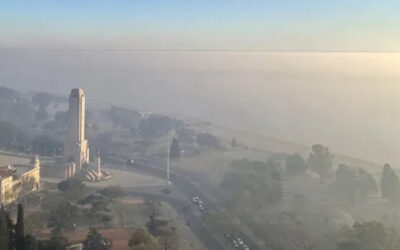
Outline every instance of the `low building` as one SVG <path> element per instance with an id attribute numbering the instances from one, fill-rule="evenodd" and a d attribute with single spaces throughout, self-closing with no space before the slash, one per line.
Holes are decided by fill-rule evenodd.
<path id="1" fill-rule="evenodd" d="M 83 250 L 83 244 L 81 243 L 73 245 L 67 247 L 66 250 Z"/>
<path id="2" fill-rule="evenodd" d="M 116 228 L 112 229 L 99 229 L 98 232 L 104 237 L 111 240 L 112 242 L 112 246 L 111 250 L 130 250 L 129 243 L 132 234 L 132 230 L 131 229 L 121 228 Z M 85 240 L 89 231 L 88 229 L 84 229 L 82 230 L 76 230 L 68 234 L 68 241 L 72 243 L 73 244 L 77 244 L 77 247 Z M 80 249 L 78 248 L 71 248 L 74 249 Z"/>
<path id="3" fill-rule="evenodd" d="M 0 167 L 0 204 L 5 205 L 15 201 L 20 198 L 29 193 L 39 190 L 40 186 L 40 162 L 38 157 L 34 156 L 31 161 L 29 165 L 12 165 Z"/>

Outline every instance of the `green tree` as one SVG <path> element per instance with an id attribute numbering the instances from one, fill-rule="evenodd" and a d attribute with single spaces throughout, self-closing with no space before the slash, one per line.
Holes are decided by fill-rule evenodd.
<path id="1" fill-rule="evenodd" d="M 7 120 L 16 124 L 21 124 L 21 126 L 28 127 L 33 120 L 34 109 L 29 101 L 21 96 L 21 94 L 15 90 L 3 87 L 0 87 L 0 115 L 3 120 Z"/>
<path id="2" fill-rule="evenodd" d="M 181 155 L 181 150 L 180 148 L 178 139 L 175 137 L 174 137 L 170 146 L 170 157 L 173 159 L 179 159 Z"/>
<path id="3" fill-rule="evenodd" d="M 16 246 L 16 250 L 25 250 L 26 247 L 25 242 L 24 223 L 24 213 L 23 206 L 20 204 L 18 204 L 17 221 L 16 225 L 15 226 L 15 232 Z"/>
<path id="4" fill-rule="evenodd" d="M 175 250 L 179 249 L 179 240 L 177 232 L 175 227 L 167 227 L 164 229 L 159 241 L 160 241 L 160 245 L 162 250 Z"/>
<path id="5" fill-rule="evenodd" d="M 10 216 L 7 212 L 5 212 L 6 222 L 7 220 L 8 238 L 8 250 L 15 250 L 16 246 L 16 240 L 15 229 L 14 231 L 15 226 Z"/>
<path id="6" fill-rule="evenodd" d="M 75 229 L 75 225 L 79 220 L 79 211 L 77 207 L 69 202 L 67 202 L 50 211 L 50 218 L 48 222 L 48 227 L 58 232 L 67 232 L 71 231 Z"/>
<path id="7" fill-rule="evenodd" d="M 46 135 L 39 135 L 34 138 L 32 142 L 32 146 L 35 153 L 42 155 L 49 155 L 53 153 L 55 149 L 59 149 L 63 147 L 63 145 L 62 141 L 60 141 L 50 136 Z"/>
<path id="8" fill-rule="evenodd" d="M 25 245 L 25 250 L 36 250 L 38 249 L 38 245 L 36 240 L 34 236 L 30 235 L 27 235 L 25 239 L 26 247 Z"/>
<path id="9" fill-rule="evenodd" d="M 106 188 L 101 190 L 100 193 L 106 197 L 108 197 L 110 199 L 116 199 L 122 197 L 125 193 L 122 189 L 121 187 L 117 186 L 110 186 Z"/>
<path id="10" fill-rule="evenodd" d="M 358 201 L 364 201 L 370 193 L 374 193 L 377 189 L 377 185 L 375 180 L 371 174 L 366 171 L 362 169 L 355 169 L 348 166 L 344 164 L 340 164 L 337 169 L 335 173 L 335 187 L 338 193 L 347 198 L 353 204 Z"/>
<path id="11" fill-rule="evenodd" d="M 218 139 L 218 138 L 213 135 L 209 133 L 199 133 L 196 138 L 196 142 L 198 145 L 207 147 L 216 148 L 220 147 L 220 143 Z"/>
<path id="12" fill-rule="evenodd" d="M 129 246 L 131 250 L 156 250 L 157 248 L 157 243 L 155 238 L 144 228 L 139 228 L 141 229 L 136 230 L 129 241 Z"/>
<path id="13" fill-rule="evenodd" d="M 46 221 L 48 216 L 48 214 L 42 211 L 36 211 L 31 213 L 27 216 L 25 216 L 24 221 L 25 233 L 28 234 L 34 234 L 37 232 L 41 231 L 45 228 L 45 224 L 44 226 L 43 221 Z"/>
<path id="14" fill-rule="evenodd" d="M 102 195 L 89 195 L 89 196 L 82 200 L 78 202 L 81 205 L 88 205 L 90 206 L 84 209 L 84 213 L 87 217 L 88 218 L 92 220 L 91 223 L 95 224 L 101 222 L 108 224 L 106 223 L 112 220 L 112 219 L 111 215 L 107 214 L 112 210 L 108 207 L 110 202 L 107 198 Z"/>
<path id="15" fill-rule="evenodd" d="M 83 249 L 86 250 L 104 250 L 111 249 L 112 245 L 112 241 L 111 240 L 104 237 L 94 228 L 91 228 L 90 231 L 87 236 L 83 243 L 84 247 Z"/>
<path id="16" fill-rule="evenodd" d="M 0 212 L 0 249 L 8 249 L 9 244 L 8 225 L 7 221 L 6 212 L 3 206 L 2 205 Z"/>
<path id="17" fill-rule="evenodd" d="M 363 169 L 359 169 L 358 171 L 358 175 L 360 190 L 360 198 L 363 200 L 365 200 L 367 196 L 371 193 L 377 192 L 378 189 L 376 180 L 374 178 L 372 174 Z"/>
<path id="18" fill-rule="evenodd" d="M 354 202 L 356 189 L 357 187 L 357 177 L 355 169 L 351 168 L 348 166 L 344 164 L 340 164 L 337 169 L 335 173 L 335 187 L 337 191 L 338 191 L 340 195 L 345 197 L 353 204 Z"/>
<path id="19" fill-rule="evenodd" d="M 40 108 L 35 112 L 35 119 L 38 121 L 46 121 L 48 117 L 48 113 L 46 109 L 42 107 L 38 107 Z"/>
<path id="20" fill-rule="evenodd" d="M 267 161 L 265 162 L 260 161 L 240 160 L 236 160 L 231 163 L 229 172 L 224 177 L 221 183 L 221 187 L 225 192 L 227 205 L 231 207 L 238 212 L 242 214 L 253 214 L 253 213 L 277 204 L 282 200 L 282 182 L 280 174 L 277 168 L 277 164 L 272 158 Z"/>
<path id="21" fill-rule="evenodd" d="M 184 125 L 183 121 L 177 120 L 173 118 L 167 116 L 163 116 L 152 114 L 147 118 L 143 119 L 142 119 L 138 125 L 136 130 L 139 135 L 144 139 L 150 139 L 165 135 L 170 131 L 173 130 L 178 130 L 184 127 Z"/>
<path id="22" fill-rule="evenodd" d="M 309 155 L 308 162 L 307 162 L 310 169 L 317 173 L 320 177 L 322 182 L 328 178 L 331 170 L 333 166 L 333 155 L 329 152 L 329 148 L 324 146 L 320 144 L 317 144 L 312 146 L 312 151 Z"/>
<path id="23" fill-rule="evenodd" d="M 52 102 L 52 97 L 50 94 L 42 92 L 38 92 L 40 93 L 36 93 L 32 98 L 32 103 L 40 108 L 46 109 Z"/>
<path id="24" fill-rule="evenodd" d="M 89 190 L 85 184 L 80 180 L 75 178 L 70 178 L 72 179 L 64 180 L 62 181 L 57 184 L 57 188 L 61 191 L 65 193 L 67 197 L 70 201 L 75 201 L 83 198 L 87 196 L 89 192 Z"/>
<path id="25" fill-rule="evenodd" d="M 84 188 L 85 186 L 86 185 L 82 183 L 82 181 L 72 178 L 74 179 L 70 179 L 64 180 L 58 183 L 57 186 L 58 189 L 63 192 L 68 192 L 77 189 Z"/>
<path id="26" fill-rule="evenodd" d="M 306 162 L 303 158 L 303 157 L 298 154 L 292 154 L 294 155 L 289 155 L 286 160 L 286 170 L 289 174 L 293 175 L 297 175 L 303 173 L 307 170 L 307 166 Z"/>
<path id="27" fill-rule="evenodd" d="M 400 189 L 400 183 L 399 178 L 392 168 L 389 164 L 385 164 L 384 167 L 381 179 L 381 187 L 382 197 L 390 201 L 394 201 L 398 200 L 399 193 Z"/>
<path id="28" fill-rule="evenodd" d="M 341 250 L 395 250 L 400 249 L 400 245 L 399 236 L 395 229 L 388 229 L 382 224 L 374 221 L 372 222 L 356 223 L 346 234 L 346 239 L 338 244 L 338 249 Z"/>
<path id="29" fill-rule="evenodd" d="M 60 231 L 54 230 L 53 229 L 52 234 L 50 240 L 39 241 L 38 244 L 38 249 L 43 250 L 65 250 L 69 245 L 69 244 L 68 240 L 61 235 Z"/>
<path id="30" fill-rule="evenodd" d="M 231 147 L 237 147 L 237 141 L 235 137 L 233 137 L 231 143 Z"/>
<path id="31" fill-rule="evenodd" d="M 14 124 L 10 122 L 4 121 L 0 121 L 0 147 L 4 147 L 8 149 L 12 149 L 16 147 L 16 145 L 29 145 L 30 143 L 30 139 L 26 133 L 26 132 Z"/>

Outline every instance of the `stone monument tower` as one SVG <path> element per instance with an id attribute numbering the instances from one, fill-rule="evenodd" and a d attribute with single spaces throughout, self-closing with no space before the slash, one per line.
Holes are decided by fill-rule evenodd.
<path id="1" fill-rule="evenodd" d="M 69 162 L 74 161 L 76 164 L 78 169 L 81 169 L 83 165 L 89 162 L 89 149 L 88 142 L 85 138 L 85 96 L 83 90 L 77 88 L 71 90 L 69 100 L 68 129 L 69 129 L 65 143 L 64 148 L 64 161 Z"/>

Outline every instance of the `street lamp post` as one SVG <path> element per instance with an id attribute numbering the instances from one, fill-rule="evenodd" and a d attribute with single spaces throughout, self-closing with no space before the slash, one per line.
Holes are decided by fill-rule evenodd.
<path id="1" fill-rule="evenodd" d="M 171 134 L 170 136 L 171 131 L 173 134 L 173 138 L 175 134 L 175 130 L 169 130 L 167 134 L 167 171 L 166 175 L 167 174 L 166 178 L 167 180 L 167 184 L 171 184 L 170 177 L 170 147 L 171 145 L 170 138 Z"/>
<path id="2" fill-rule="evenodd" d="M 167 136 L 167 184 L 168 184 L 172 183 L 170 181 L 169 171 L 170 165 L 170 131 L 168 131 Z"/>

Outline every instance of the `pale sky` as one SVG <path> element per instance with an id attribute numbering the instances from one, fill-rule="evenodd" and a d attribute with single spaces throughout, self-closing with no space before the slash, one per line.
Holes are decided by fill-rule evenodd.
<path id="1" fill-rule="evenodd" d="M 26 1 L 16 0 L 0 1 L 0 84 L 19 89 L 45 90 L 54 93 L 67 93 L 71 87 L 83 87 L 89 96 L 136 109 L 189 114 L 194 117 L 307 145 L 322 143 L 329 146 L 335 151 L 378 162 L 395 162 L 400 166 L 399 148 L 400 126 L 400 53 L 369 53 L 374 52 L 400 52 L 400 0 L 329 0 L 205 0 L 199 1 L 157 0 L 112 0 L 62 1 L 44 0 Z M 222 52 L 186 51 L 187 50 L 230 50 Z M 157 50 L 156 52 L 124 51 L 129 50 Z M 358 52 L 354 53 L 324 53 L 333 51 Z M 185 50 L 182 52 L 158 50 Z M 319 53 L 299 53 L 298 51 L 315 52 Z M 58 49 L 77 49 L 65 51 Z"/>
<path id="2" fill-rule="evenodd" d="M 8 0 L 0 2 L 0 48 L 51 48 L 96 49 L 143 49 L 166 50 L 256 50 L 323 51 L 400 51 L 400 0 L 340 0 L 336 1 L 318 0 L 283 0 L 279 1 L 261 0 L 206 0 L 200 1 L 158 0 L 98 0 L 94 1 Z"/>

